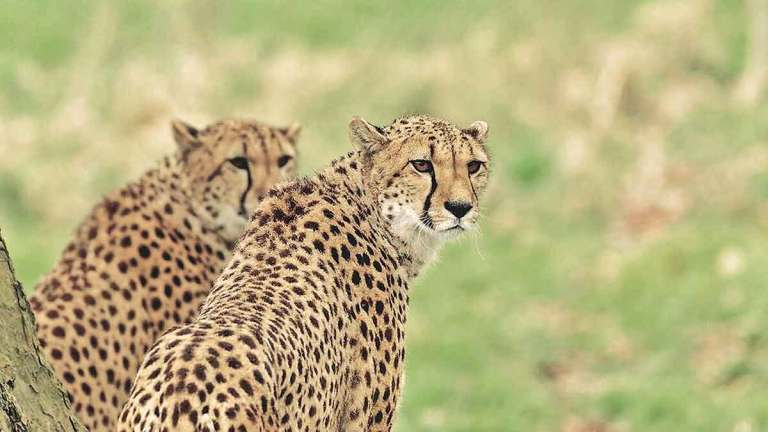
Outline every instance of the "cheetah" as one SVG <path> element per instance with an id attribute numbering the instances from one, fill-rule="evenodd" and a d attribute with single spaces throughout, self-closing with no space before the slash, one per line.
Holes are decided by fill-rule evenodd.
<path id="1" fill-rule="evenodd" d="M 38 283 L 30 300 L 37 322 L 37 335 L 56 373 L 68 392 L 77 415 L 91 431 L 113 430 L 122 405 L 128 398 L 132 381 L 146 352 L 158 336 L 169 327 L 189 321 L 196 316 L 215 278 L 225 266 L 235 242 L 246 226 L 249 217 L 267 190 L 275 184 L 294 176 L 298 125 L 284 128 L 272 127 L 250 120 L 230 120 L 217 122 L 201 130 L 178 120 L 171 123 L 177 151 L 134 182 L 110 194 L 91 211 L 51 272 Z"/>
<path id="2" fill-rule="evenodd" d="M 197 319 L 163 335 L 148 352 L 119 419 L 118 432 L 203 431 L 390 431 L 403 384 L 405 327 L 409 284 L 432 258 L 442 243 L 477 225 L 479 199 L 487 185 L 489 159 L 484 146 L 489 127 L 481 120 L 464 129 L 428 116 L 406 116 L 385 127 L 377 127 L 356 116 L 348 128 L 357 150 L 343 156 L 318 174 L 273 188 L 254 214 L 227 267 L 217 279 Z"/>

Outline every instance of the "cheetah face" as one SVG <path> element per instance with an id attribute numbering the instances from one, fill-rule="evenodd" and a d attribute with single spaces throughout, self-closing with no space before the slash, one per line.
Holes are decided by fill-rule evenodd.
<path id="1" fill-rule="evenodd" d="M 383 215 L 389 220 L 394 231 L 406 241 L 439 241 L 452 238 L 474 227 L 479 215 L 478 206 L 480 197 L 487 186 L 489 160 L 483 144 L 487 137 L 488 125 L 481 121 L 473 123 L 469 128 L 461 129 L 443 121 L 424 116 L 412 116 L 399 119 L 385 128 L 377 127 L 359 118 L 354 118 L 350 124 L 350 138 L 371 155 L 371 179 L 377 184 L 378 200 Z"/>
<path id="2" fill-rule="evenodd" d="M 208 228 L 218 233 L 225 241 L 233 242 L 238 239 L 252 213 L 266 192 L 274 185 L 295 176 L 296 170 L 296 143 L 300 130 L 298 124 L 285 128 L 273 127 L 249 120 L 227 120 L 215 123 L 201 130 L 180 121 L 174 121 L 172 125 L 174 137 L 179 147 L 183 174 L 187 192 L 193 208 L 201 217 Z"/>

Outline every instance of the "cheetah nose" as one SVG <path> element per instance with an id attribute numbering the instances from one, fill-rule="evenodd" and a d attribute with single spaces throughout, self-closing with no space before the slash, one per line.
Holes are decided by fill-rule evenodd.
<path id="1" fill-rule="evenodd" d="M 456 201 L 445 201 L 444 206 L 448 211 L 459 219 L 466 215 L 472 208 L 472 205 L 466 202 Z"/>

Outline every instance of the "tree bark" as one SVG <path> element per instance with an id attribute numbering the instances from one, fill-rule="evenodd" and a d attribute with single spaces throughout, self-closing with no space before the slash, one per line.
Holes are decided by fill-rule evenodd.
<path id="1" fill-rule="evenodd" d="M 74 415 L 66 394 L 41 351 L 35 331 L 34 319 L 20 283 L 15 278 L 14 272 L 6 245 L 0 232 L 0 432 L 85 432 L 86 430 Z"/>

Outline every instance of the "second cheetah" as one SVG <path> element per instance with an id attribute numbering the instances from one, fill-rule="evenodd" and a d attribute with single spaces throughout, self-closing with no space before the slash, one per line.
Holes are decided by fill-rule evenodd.
<path id="1" fill-rule="evenodd" d="M 112 431 L 144 354 L 162 331 L 195 318 L 213 282 L 231 255 L 232 245 L 245 228 L 249 216 L 268 189 L 278 182 L 292 177 L 295 171 L 294 157 L 298 126 L 286 128 L 270 127 L 251 120 L 231 120 L 218 122 L 200 130 L 180 121 L 173 122 L 172 129 L 179 150 L 167 157 L 159 167 L 148 171 L 140 179 L 109 195 L 92 210 L 52 271 L 38 283 L 30 302 L 36 317 L 37 333 L 44 351 L 68 393 L 76 413 L 90 431 Z"/>

